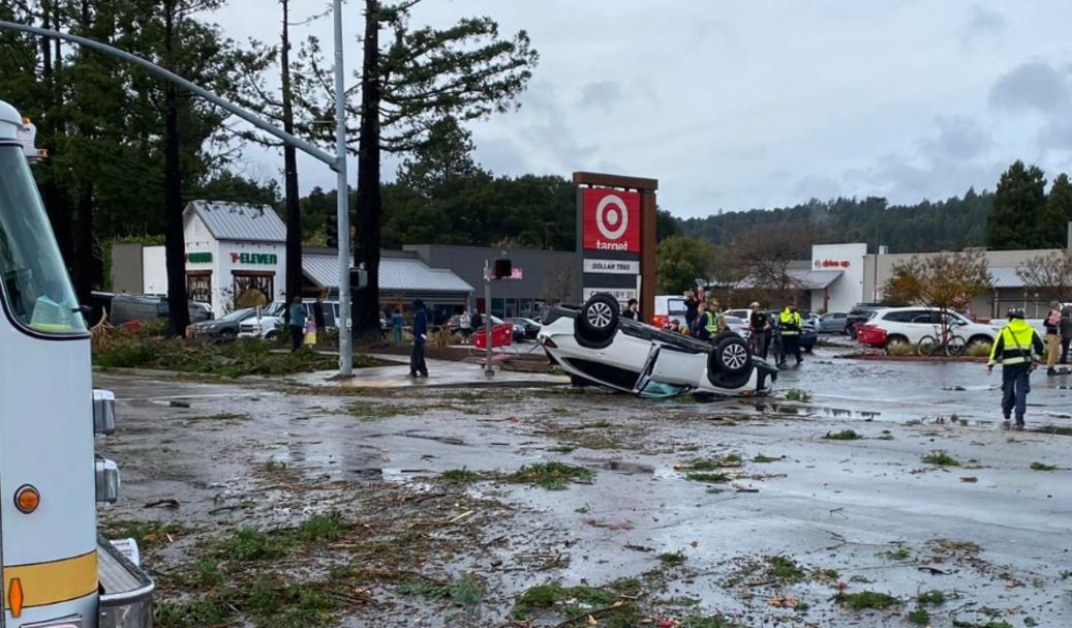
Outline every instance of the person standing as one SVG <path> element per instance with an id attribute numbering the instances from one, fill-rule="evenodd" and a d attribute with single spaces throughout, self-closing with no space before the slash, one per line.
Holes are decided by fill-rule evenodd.
<path id="1" fill-rule="evenodd" d="M 410 366 L 410 377 L 416 377 L 421 376 L 428 377 L 428 371 L 425 360 L 425 346 L 428 331 L 426 310 L 422 300 L 418 299 L 413 302 L 414 315 L 413 330 L 413 343 Z"/>
<path id="2" fill-rule="evenodd" d="M 289 309 L 289 327 L 291 335 L 292 352 L 296 351 L 302 346 L 308 314 L 307 309 L 303 303 L 300 296 L 295 296 Z"/>
<path id="3" fill-rule="evenodd" d="M 1046 354 L 1047 376 L 1055 376 L 1057 373 L 1055 366 L 1058 361 L 1061 343 L 1060 327 L 1061 325 L 1061 315 L 1059 303 L 1051 303 L 1050 309 L 1044 321 Z"/>
<path id="4" fill-rule="evenodd" d="M 396 308 L 391 318 L 391 324 L 393 335 L 393 340 L 396 345 L 401 344 L 403 339 L 403 329 L 405 324 L 405 320 L 400 308 Z"/>
<path id="5" fill-rule="evenodd" d="M 686 310 L 685 315 L 685 324 L 691 331 L 699 315 L 699 301 L 697 297 L 695 288 L 691 288 L 684 293 L 684 302 Z"/>
<path id="6" fill-rule="evenodd" d="M 638 309 L 638 300 L 634 298 L 630 298 L 627 303 L 627 309 L 622 313 L 621 317 L 636 321 L 640 320 Z"/>
<path id="7" fill-rule="evenodd" d="M 749 344 L 754 355 L 765 357 L 767 350 L 767 338 L 770 328 L 770 322 L 768 316 L 762 311 L 759 302 L 752 302 L 750 306 L 749 325 Z"/>
<path id="8" fill-rule="evenodd" d="M 691 336 L 699 340 L 708 341 L 712 336 L 712 329 L 718 330 L 712 313 L 708 311 L 708 307 L 705 302 L 699 301 L 697 305 L 697 317 L 691 328 Z"/>
<path id="9" fill-rule="evenodd" d="M 987 375 L 992 374 L 994 365 L 1000 360 L 1002 364 L 1002 397 L 1001 406 L 1006 428 L 1015 409 L 1016 430 L 1023 430 L 1027 395 L 1030 391 L 1029 377 L 1035 363 L 1045 351 L 1043 343 L 1037 332 L 1024 320 L 1024 309 L 1012 306 L 1008 311 L 1009 322 L 996 337 L 987 365 Z"/>
<path id="10" fill-rule="evenodd" d="M 472 331 L 472 320 L 469 315 L 467 308 L 463 309 L 459 317 L 459 328 L 465 343 L 469 342 Z"/>
<path id="11" fill-rule="evenodd" d="M 799 340 L 803 322 L 796 305 L 786 305 L 779 317 L 783 347 L 783 354 L 781 362 L 778 366 L 783 366 L 787 357 L 791 352 L 794 356 L 798 366 L 803 362 L 802 358 Z"/>
<path id="12" fill-rule="evenodd" d="M 1060 330 L 1062 351 L 1060 361 L 1061 364 L 1067 364 L 1069 348 L 1072 341 L 1072 304 L 1064 304 L 1061 308 L 1061 319 Z"/>

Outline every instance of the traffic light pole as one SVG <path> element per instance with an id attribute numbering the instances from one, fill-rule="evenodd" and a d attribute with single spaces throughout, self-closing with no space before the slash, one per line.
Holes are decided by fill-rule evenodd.
<path id="1" fill-rule="evenodd" d="M 485 367 L 484 371 L 487 376 L 494 376 L 494 370 L 492 362 L 493 352 L 492 332 L 493 328 L 493 324 L 491 314 L 491 288 L 492 270 L 488 260 L 485 260 L 484 274 L 485 302 L 484 322 L 485 326 L 486 356 Z"/>
<path id="2" fill-rule="evenodd" d="M 132 63 L 203 98 L 263 131 L 325 163 L 337 172 L 337 213 L 339 245 L 339 300 L 344 323 L 339 332 L 339 377 L 352 377 L 352 347 L 350 309 L 348 190 L 346 182 L 345 99 L 342 36 L 341 0 L 334 0 L 336 135 L 336 155 L 331 155 L 311 143 L 270 124 L 252 113 L 181 77 L 147 60 L 98 41 L 75 35 L 31 26 L 14 22 L 0 20 L 0 30 L 11 30 L 74 43 Z"/>

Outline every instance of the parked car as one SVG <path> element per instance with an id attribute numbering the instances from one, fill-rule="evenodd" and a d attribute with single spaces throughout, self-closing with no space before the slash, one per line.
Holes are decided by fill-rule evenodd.
<path id="1" fill-rule="evenodd" d="M 867 322 L 877 311 L 886 307 L 884 304 L 870 303 L 860 303 L 853 307 L 847 315 L 845 322 L 845 333 L 855 339 L 857 327 Z"/>
<path id="2" fill-rule="evenodd" d="M 460 315 L 453 315 L 442 327 L 451 331 L 453 335 L 460 335 Z M 525 340 L 526 336 L 526 331 L 524 327 L 510 322 L 512 326 L 512 337 L 514 342 L 521 342 Z M 491 317 L 492 325 L 497 326 L 502 324 L 506 324 L 509 322 L 492 315 Z"/>
<path id="3" fill-rule="evenodd" d="M 749 334 L 749 325 L 747 319 L 736 316 L 724 314 L 723 318 L 726 328 L 743 337 L 747 338 Z"/>
<path id="4" fill-rule="evenodd" d="M 847 333 L 847 320 L 848 314 L 844 312 L 832 312 L 820 316 L 818 320 L 817 332 L 820 333 L 842 334 Z"/>
<path id="5" fill-rule="evenodd" d="M 764 359 L 751 355 L 744 340 L 734 332 L 724 331 L 710 343 L 621 317 L 617 300 L 608 293 L 592 295 L 580 308 L 567 306 L 551 307 L 545 311 L 538 339 L 551 360 L 577 381 L 648 397 L 673 396 L 691 392 L 727 396 L 737 396 L 769 393 L 777 376 L 778 370 Z"/>
<path id="6" fill-rule="evenodd" d="M 515 328 L 520 327 L 524 332 L 526 339 L 535 339 L 541 327 L 540 323 L 533 319 L 522 317 L 515 317 L 513 318 L 507 318 L 506 321 L 515 325 Z"/>
<path id="7" fill-rule="evenodd" d="M 255 337 L 267 339 L 275 338 L 285 324 L 284 317 L 286 303 L 279 301 L 271 303 L 264 307 L 254 308 L 255 314 L 241 322 L 239 326 L 239 337 Z"/>
<path id="8" fill-rule="evenodd" d="M 203 321 L 193 324 L 195 335 L 225 340 L 235 339 L 238 335 L 241 322 L 257 314 L 255 308 L 243 308 L 231 312 L 216 320 Z"/>
<path id="9" fill-rule="evenodd" d="M 170 312 L 166 296 L 162 295 L 140 295 L 118 294 L 112 296 L 108 305 L 109 322 L 114 325 L 119 325 L 137 320 L 145 322 L 168 318 Z M 213 315 L 211 309 L 205 304 L 192 301 L 188 301 L 188 312 L 191 323 L 195 323 L 212 319 Z"/>
<path id="10" fill-rule="evenodd" d="M 964 340 L 966 346 L 978 343 L 992 343 L 997 334 L 1001 329 L 1001 323 L 986 325 L 973 322 L 965 316 L 953 311 L 942 312 L 938 308 L 920 307 L 893 307 L 876 310 L 871 318 L 857 329 L 858 341 L 867 346 L 888 349 L 894 343 L 918 344 L 925 337 L 940 338 L 944 326 L 948 327 L 954 335 Z M 943 315 L 947 321 L 943 326 Z"/>
<path id="11" fill-rule="evenodd" d="M 678 321 L 678 324 L 685 324 L 686 308 L 684 296 L 678 295 L 655 295 L 654 312 L 650 319 L 650 324 L 656 327 L 664 329 L 668 327 L 672 321 Z"/>

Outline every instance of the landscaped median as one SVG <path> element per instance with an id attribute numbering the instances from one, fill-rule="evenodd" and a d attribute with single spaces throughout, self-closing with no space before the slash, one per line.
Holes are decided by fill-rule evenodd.
<path id="1" fill-rule="evenodd" d="M 991 345 L 987 343 L 973 343 L 966 348 L 963 354 L 950 355 L 936 354 L 926 355 L 927 351 L 921 351 L 919 345 L 902 342 L 896 342 L 890 344 L 884 349 L 861 346 L 856 352 L 841 354 L 835 357 L 846 359 L 889 361 L 958 362 L 986 362 L 991 351 Z"/>
<path id="2" fill-rule="evenodd" d="M 202 339 L 165 338 L 162 334 L 163 328 L 146 326 L 139 329 L 103 328 L 94 330 L 92 359 L 94 367 L 151 369 L 230 378 L 252 375 L 277 376 L 338 369 L 338 359 L 336 355 L 321 354 L 304 347 L 295 352 L 272 350 L 284 347 L 269 341 L 253 338 L 241 338 L 231 343 L 215 343 Z M 384 363 L 364 354 L 354 354 L 354 368 L 380 366 Z"/>

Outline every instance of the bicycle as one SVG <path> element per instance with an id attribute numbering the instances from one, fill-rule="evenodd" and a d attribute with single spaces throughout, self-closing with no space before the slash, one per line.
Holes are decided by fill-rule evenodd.
<path id="1" fill-rule="evenodd" d="M 966 347 L 966 342 L 964 338 L 955 334 L 952 328 L 945 328 L 940 332 L 936 332 L 936 335 L 940 335 L 940 339 L 929 335 L 920 339 L 918 346 L 919 354 L 925 356 L 943 355 L 950 356 L 956 356 L 963 355 Z"/>

